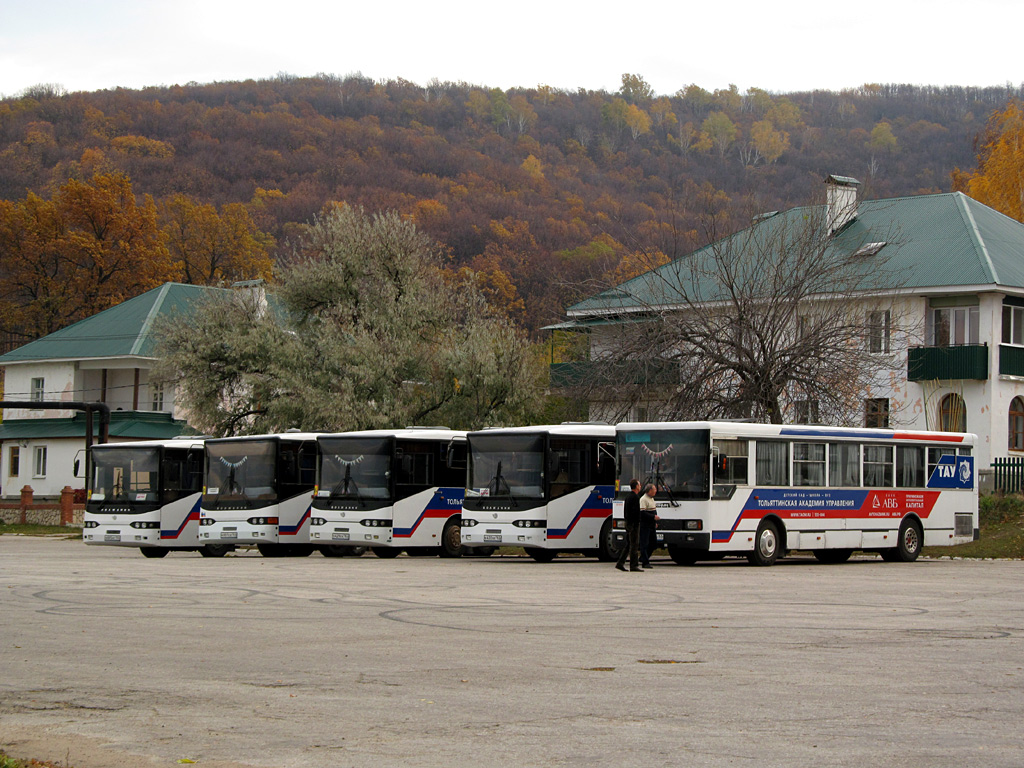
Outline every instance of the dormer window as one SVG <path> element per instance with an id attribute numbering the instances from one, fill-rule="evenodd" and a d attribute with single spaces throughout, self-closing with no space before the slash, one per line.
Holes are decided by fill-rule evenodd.
<path id="1" fill-rule="evenodd" d="M 888 243 L 883 241 L 881 242 L 873 242 L 865 244 L 856 250 L 853 255 L 855 257 L 867 257 L 875 255 Z"/>

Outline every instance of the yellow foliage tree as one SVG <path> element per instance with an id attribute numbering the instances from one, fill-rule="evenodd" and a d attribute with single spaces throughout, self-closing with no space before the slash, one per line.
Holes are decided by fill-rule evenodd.
<path id="1" fill-rule="evenodd" d="M 273 238 L 259 229 L 245 206 L 237 203 L 223 205 L 219 213 L 213 205 L 200 203 L 187 196 L 178 194 L 160 206 L 160 222 L 170 253 L 177 265 L 185 282 L 202 285 L 259 278 L 270 279 L 273 271 L 273 264 L 268 251 L 274 246 Z"/>

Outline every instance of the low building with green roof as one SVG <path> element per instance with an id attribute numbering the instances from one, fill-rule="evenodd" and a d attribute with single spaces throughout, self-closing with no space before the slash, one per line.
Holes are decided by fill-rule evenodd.
<path id="1" fill-rule="evenodd" d="M 898 329 L 895 317 L 873 322 L 865 315 L 865 345 L 875 345 L 898 362 L 871 392 L 864 392 L 861 425 L 972 432 L 979 435 L 978 467 L 987 467 L 993 458 L 1024 455 L 1024 225 L 958 192 L 856 202 L 857 180 L 832 175 L 825 180 L 828 193 L 825 205 L 800 207 L 757 217 L 750 229 L 730 236 L 740 240 L 756 227 L 793 227 L 795 222 L 823 214 L 829 225 L 831 247 L 863 255 L 867 279 L 874 258 L 884 259 L 887 273 L 898 276 L 889 287 L 875 285 L 864 291 L 860 312 L 870 313 L 873 300 L 886 293 L 901 306 Z M 701 253 L 720 246 L 720 241 L 568 307 L 566 321 L 548 328 L 557 331 L 580 331 L 589 334 L 589 360 L 552 363 L 552 387 L 557 389 L 601 375 L 601 349 L 612 329 L 623 323 L 648 321 L 660 312 L 685 312 L 694 294 L 711 303 L 717 300 L 715 276 L 696 273 L 686 262 L 699 263 Z M 650 400 L 630 414 L 631 418 L 658 419 L 657 386 Z M 607 417 L 607 403 L 590 402 L 590 418 Z M 815 410 L 787 413 L 785 421 L 800 421 Z"/>
<path id="2" fill-rule="evenodd" d="M 155 363 L 153 329 L 158 320 L 174 316 L 185 322 L 197 300 L 223 289 L 175 283 L 168 283 L 0 356 L 0 366 L 4 371 L 5 401 L 103 402 L 111 409 L 110 440 L 162 439 L 193 432 L 176 406 L 173 386 L 150 378 L 150 371 Z M 65 485 L 84 488 L 84 478 L 74 476 L 74 464 L 85 444 L 85 419 L 75 410 L 5 409 L 0 427 L 0 485 L 4 499 L 19 496 L 22 487 L 29 484 L 40 498 L 57 496 Z M 94 430 L 98 431 L 98 419 L 94 419 Z"/>

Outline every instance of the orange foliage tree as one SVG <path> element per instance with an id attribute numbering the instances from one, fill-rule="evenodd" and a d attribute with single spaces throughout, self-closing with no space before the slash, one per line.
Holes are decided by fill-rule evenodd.
<path id="1" fill-rule="evenodd" d="M 177 277 L 175 269 L 157 226 L 156 206 L 149 196 L 137 202 L 128 177 L 118 173 L 96 174 L 88 181 L 68 180 L 49 201 L 31 193 L 22 201 L 0 201 L 0 330 L 28 340 L 45 335 Z"/>
<path id="2" fill-rule="evenodd" d="M 1011 101 L 1003 110 L 994 112 L 989 121 L 985 134 L 979 138 L 978 167 L 974 173 L 966 173 L 957 168 L 953 174 L 953 190 L 963 191 L 975 199 L 1019 221 L 1024 222 L 1024 105 L 1018 101 Z"/>

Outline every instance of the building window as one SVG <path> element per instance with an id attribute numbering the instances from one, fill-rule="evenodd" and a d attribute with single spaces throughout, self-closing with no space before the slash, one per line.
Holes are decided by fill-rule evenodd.
<path id="1" fill-rule="evenodd" d="M 33 475 L 36 478 L 43 478 L 46 476 L 47 464 L 47 446 L 36 446 L 34 450 Z"/>
<path id="2" fill-rule="evenodd" d="M 20 446 L 11 446 L 9 456 L 8 477 L 17 477 L 20 473 Z"/>
<path id="3" fill-rule="evenodd" d="M 33 402 L 43 402 L 45 397 L 45 379 L 41 377 L 39 378 L 32 378 L 30 385 L 30 400 Z"/>
<path id="4" fill-rule="evenodd" d="M 163 383 L 156 383 L 150 382 L 150 389 L 152 405 L 152 411 L 163 411 L 164 407 L 164 387 Z"/>
<path id="5" fill-rule="evenodd" d="M 794 402 L 795 419 L 795 423 L 802 424 L 820 424 L 819 403 L 817 400 L 799 400 Z"/>
<path id="6" fill-rule="evenodd" d="M 1009 450 L 1024 451 L 1024 400 L 1020 397 L 1015 397 L 1012 401 L 1009 410 L 1009 435 L 1008 446 Z"/>
<path id="7" fill-rule="evenodd" d="M 872 428 L 889 428 L 889 400 L 886 398 L 871 398 L 864 401 L 865 411 L 865 427 Z"/>
<path id="8" fill-rule="evenodd" d="M 1002 342 L 1005 344 L 1024 345 L 1024 307 L 1009 305 L 1004 303 L 1003 307 L 1002 324 Z"/>
<path id="9" fill-rule="evenodd" d="M 930 346 L 947 346 L 979 343 L 979 306 L 931 308 L 928 316 L 929 324 L 928 334 Z"/>
<path id="10" fill-rule="evenodd" d="M 940 402 L 939 415 L 939 431 L 954 432 L 966 432 L 966 410 L 963 398 L 953 392 L 943 397 Z"/>
<path id="11" fill-rule="evenodd" d="M 890 340 L 891 310 L 869 312 L 867 318 L 867 341 L 868 351 L 872 353 L 890 353 Z"/>

